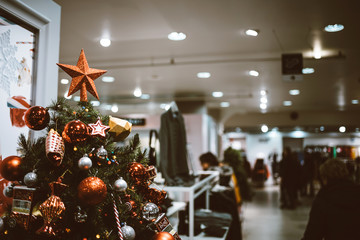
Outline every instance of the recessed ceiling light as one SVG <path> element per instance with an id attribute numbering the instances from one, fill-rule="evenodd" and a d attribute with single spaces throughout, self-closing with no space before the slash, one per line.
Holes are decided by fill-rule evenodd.
<path id="1" fill-rule="evenodd" d="M 351 100 L 351 103 L 354 104 L 358 104 L 359 102 L 359 100 L 355 99 Z"/>
<path id="2" fill-rule="evenodd" d="M 79 102 L 80 100 L 80 96 L 74 96 L 74 101 Z"/>
<path id="3" fill-rule="evenodd" d="M 261 109 L 264 110 L 267 108 L 267 104 L 263 103 L 261 103 L 260 106 Z"/>
<path id="4" fill-rule="evenodd" d="M 331 25 L 328 25 L 323 29 L 327 32 L 338 32 L 344 29 L 344 26 L 341 24 L 335 24 Z"/>
<path id="5" fill-rule="evenodd" d="M 198 78 L 210 78 L 211 74 L 208 72 L 198 72 L 197 75 Z"/>
<path id="6" fill-rule="evenodd" d="M 259 32 L 258 30 L 250 29 L 249 29 L 245 31 L 245 34 L 249 36 L 258 36 Z"/>
<path id="7" fill-rule="evenodd" d="M 118 106 L 117 105 L 114 105 L 111 107 L 111 111 L 115 113 L 118 112 Z"/>
<path id="8" fill-rule="evenodd" d="M 289 94 L 292 95 L 299 95 L 300 94 L 300 90 L 296 89 L 291 89 L 293 90 L 289 90 Z"/>
<path id="9" fill-rule="evenodd" d="M 148 94 L 142 94 L 140 98 L 143 99 L 150 99 L 150 95 Z"/>
<path id="10" fill-rule="evenodd" d="M 100 106 L 100 102 L 98 101 L 93 100 L 95 101 L 91 101 L 89 102 L 93 105 L 91 106 Z"/>
<path id="11" fill-rule="evenodd" d="M 212 95 L 214 97 L 219 98 L 223 96 L 223 92 L 213 92 Z"/>
<path id="12" fill-rule="evenodd" d="M 260 93 L 263 97 L 264 96 L 267 94 L 267 91 L 265 90 L 261 90 Z"/>
<path id="13" fill-rule="evenodd" d="M 185 34 L 181 32 L 173 32 L 168 35 L 168 39 L 174 41 L 180 41 L 186 39 L 186 34 Z"/>
<path id="14" fill-rule="evenodd" d="M 264 96 L 260 98 L 260 102 L 263 103 L 267 103 L 268 101 L 266 97 Z"/>
<path id="15" fill-rule="evenodd" d="M 140 88 L 136 88 L 133 93 L 134 96 L 137 97 L 141 97 L 142 93 L 141 89 Z"/>
<path id="16" fill-rule="evenodd" d="M 72 95 L 68 96 L 68 92 L 65 92 L 64 96 L 66 100 L 67 99 L 71 99 L 72 97 Z"/>
<path id="17" fill-rule="evenodd" d="M 65 84 L 64 85 L 69 83 L 69 80 L 67 79 L 61 79 L 60 82 L 61 84 Z"/>
<path id="18" fill-rule="evenodd" d="M 111 40 L 106 38 L 104 38 L 100 40 L 100 42 L 101 46 L 105 47 L 109 47 L 111 44 Z"/>
<path id="19" fill-rule="evenodd" d="M 283 105 L 286 106 L 291 106 L 292 105 L 292 101 L 283 101 Z"/>
<path id="20" fill-rule="evenodd" d="M 319 130 L 320 128 L 320 131 L 324 131 L 325 129 L 325 127 L 324 126 L 320 126 Z"/>
<path id="21" fill-rule="evenodd" d="M 103 78 L 102 76 L 102 81 L 105 82 L 109 83 L 110 82 L 114 82 L 115 78 L 111 76 L 104 76 Z"/>
<path id="22" fill-rule="evenodd" d="M 228 102 L 222 102 L 221 101 L 220 106 L 224 108 L 226 107 L 229 107 L 230 105 L 230 103 Z"/>
<path id="23" fill-rule="evenodd" d="M 345 133 L 344 132 L 346 131 L 346 127 L 345 126 L 341 126 L 340 128 L 339 126 L 339 132 Z"/>
<path id="24" fill-rule="evenodd" d="M 250 70 L 249 73 L 250 76 L 255 76 L 255 77 L 259 76 L 259 72 L 255 70 Z"/>
<path id="25" fill-rule="evenodd" d="M 262 125 L 261 127 L 261 131 L 264 133 L 268 132 L 268 126 L 266 125 Z"/>
<path id="26" fill-rule="evenodd" d="M 315 72 L 314 68 L 303 68 L 302 71 L 303 74 L 311 74 Z"/>

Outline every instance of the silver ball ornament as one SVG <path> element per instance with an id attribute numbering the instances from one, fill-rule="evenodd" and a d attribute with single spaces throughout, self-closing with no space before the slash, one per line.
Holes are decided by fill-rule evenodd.
<path id="1" fill-rule="evenodd" d="M 83 170 L 87 170 L 91 168 L 92 166 L 92 161 L 87 155 L 86 153 L 82 158 L 79 159 L 78 164 L 79 169 Z"/>
<path id="2" fill-rule="evenodd" d="M 96 155 L 97 157 L 102 160 L 106 160 L 107 156 L 108 156 L 108 152 L 107 151 L 104 147 L 105 146 L 101 146 L 98 150 L 97 148 Z"/>
<path id="3" fill-rule="evenodd" d="M 122 192 L 126 190 L 127 188 L 127 183 L 121 176 L 119 179 L 115 181 L 114 185 L 114 189 L 119 192 Z"/>
<path id="4" fill-rule="evenodd" d="M 27 187 L 32 187 L 36 186 L 38 179 L 38 175 L 34 172 L 31 172 L 27 173 L 24 177 L 24 182 Z"/>
<path id="5" fill-rule="evenodd" d="M 4 188 L 3 191 L 3 195 L 9 198 L 13 197 L 13 188 L 12 186 L 8 186 Z"/>
<path id="6" fill-rule="evenodd" d="M 135 230 L 130 226 L 125 225 L 125 226 L 122 227 L 121 230 L 123 234 L 124 240 L 131 240 L 135 239 Z"/>
<path id="7" fill-rule="evenodd" d="M 4 222 L 2 218 L 0 218 L 0 230 L 1 232 L 4 228 Z"/>
<path id="8" fill-rule="evenodd" d="M 146 203 L 142 210 L 143 218 L 148 221 L 151 221 L 155 219 L 159 216 L 159 208 L 156 204 L 149 202 L 150 203 Z"/>

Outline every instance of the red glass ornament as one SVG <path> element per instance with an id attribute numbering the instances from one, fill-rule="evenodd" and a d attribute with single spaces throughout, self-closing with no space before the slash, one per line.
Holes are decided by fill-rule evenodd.
<path id="1" fill-rule="evenodd" d="M 62 134 L 62 136 L 67 142 L 72 143 L 79 143 L 85 141 L 89 135 L 89 131 L 87 125 L 84 123 L 78 120 L 74 120 L 66 124 L 66 125 Z"/>
<path id="2" fill-rule="evenodd" d="M 106 184 L 99 178 L 95 177 L 88 177 L 81 181 L 78 187 L 78 197 L 79 199 L 83 204 L 92 206 L 96 205 L 100 203 L 106 198 L 107 192 Z"/>
<path id="3" fill-rule="evenodd" d="M 157 233 L 153 236 L 151 240 L 175 240 L 175 239 L 170 233 L 166 232 L 159 232 Z"/>
<path id="4" fill-rule="evenodd" d="M 35 130 L 41 130 L 45 128 L 48 124 L 50 120 L 50 116 L 47 110 L 47 109 L 44 108 L 40 106 L 36 106 L 29 108 L 25 113 L 24 120 L 25 118 L 25 123 L 30 129 Z"/>
<path id="5" fill-rule="evenodd" d="M 136 162 L 132 162 L 134 163 L 129 164 L 128 169 L 130 176 L 136 185 L 145 184 L 146 184 L 147 177 L 148 175 L 145 168 L 142 164 Z"/>
<path id="6" fill-rule="evenodd" d="M 22 162 L 22 158 L 21 158 L 17 156 L 10 156 L 6 158 L 2 160 L 2 161 L 0 164 L 0 173 L 2 177 L 9 181 L 23 180 L 24 174 L 21 170 L 20 166 Z"/>

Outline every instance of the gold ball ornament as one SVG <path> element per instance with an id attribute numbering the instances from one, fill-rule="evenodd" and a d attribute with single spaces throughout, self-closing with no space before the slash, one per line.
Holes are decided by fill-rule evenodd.
<path id="1" fill-rule="evenodd" d="M 25 123 L 30 129 L 35 130 L 41 130 L 45 128 L 48 124 L 50 120 L 50 116 L 47 110 L 47 109 L 44 108 L 40 106 L 35 106 L 30 108 L 25 112 L 24 121 L 25 119 Z"/>
<path id="2" fill-rule="evenodd" d="M 9 181 L 14 181 L 18 180 L 18 181 L 23 179 L 24 175 L 24 174 L 22 171 L 20 165 L 21 167 L 22 161 L 23 159 L 17 156 L 9 156 L 1 161 L 0 164 L 0 175 L 5 179 Z"/>
<path id="3" fill-rule="evenodd" d="M 100 203 L 105 200 L 107 193 L 107 189 L 106 185 L 100 178 L 94 177 L 88 177 L 81 181 L 78 187 L 78 197 L 81 202 L 86 205 L 94 206 Z"/>
<path id="4" fill-rule="evenodd" d="M 79 143 L 85 141 L 89 135 L 89 131 L 87 125 L 84 123 L 78 120 L 74 120 L 66 124 L 63 133 L 62 131 L 62 136 L 67 142 L 72 143 Z"/>

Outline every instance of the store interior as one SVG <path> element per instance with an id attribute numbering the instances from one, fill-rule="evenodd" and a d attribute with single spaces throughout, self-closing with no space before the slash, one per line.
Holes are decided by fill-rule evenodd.
<path id="1" fill-rule="evenodd" d="M 141 149 L 154 167 L 156 173 L 151 186 L 167 193 L 167 205 L 164 209 L 171 228 L 153 230 L 158 233 L 169 232 L 174 239 L 241 239 L 248 240 L 259 239 L 260 234 L 268 234 L 274 239 L 300 239 L 305 229 L 313 197 L 321 187 L 317 177 L 311 187 L 312 196 L 300 196 L 300 206 L 293 212 L 280 209 L 279 177 L 273 161 L 281 161 L 284 149 L 289 146 L 296 155 L 300 165 L 304 166 L 307 156 L 317 156 L 322 161 L 328 158 L 339 158 L 357 170 L 360 166 L 356 159 L 360 159 L 360 43 L 359 22 L 356 18 L 360 4 L 355 1 L 271 1 L 216 1 L 110 0 L 106 1 L 28 0 L 4 0 L 0 5 L 0 49 L 3 54 L 0 58 L 0 111 L 12 116 L 1 119 L 0 157 L 17 155 L 18 136 L 23 133 L 28 139 L 36 139 L 44 135 L 44 131 L 31 131 L 20 121 L 26 110 L 30 106 L 49 106 L 58 98 L 65 98 L 71 107 L 85 101 L 83 88 L 73 86 L 73 81 L 78 75 L 58 65 L 79 66 L 81 54 L 85 54 L 88 67 L 102 72 L 95 77 L 89 75 L 93 85 L 84 85 L 86 100 L 100 116 L 109 116 L 129 122 L 131 127 L 123 127 L 128 134 L 114 145 L 120 148 L 132 144 L 133 139 L 139 137 Z M 251 170 L 244 182 L 230 180 L 230 198 L 236 203 L 232 209 L 219 206 L 225 191 L 221 183 L 222 169 L 206 171 L 200 160 L 202 155 L 211 152 L 222 165 L 231 165 L 229 154 L 234 153 L 242 163 L 247 160 Z M 272 226 L 257 232 L 255 221 L 263 209 Z M 255 174 L 259 161 L 263 164 L 260 183 Z M 100 239 L 115 239 L 115 234 L 103 236 L 100 232 Z M 250 197 L 241 194 L 247 186 L 251 190 Z M 9 72 L 16 68 L 16 76 L 13 80 Z M 19 51 L 25 51 L 26 63 Z M 170 239 L 153 236 L 149 239 Z M 234 224 L 239 227 L 239 232 L 234 231 Z M 208 218 L 218 219 L 209 224 Z M 295 223 L 287 219 L 299 219 Z M 85 236 L 90 240 L 98 237 Z M 9 185 L 7 180 L 2 189 Z M 179 121 L 174 123 L 171 116 Z"/>

